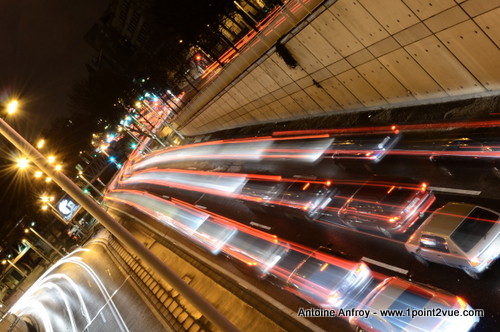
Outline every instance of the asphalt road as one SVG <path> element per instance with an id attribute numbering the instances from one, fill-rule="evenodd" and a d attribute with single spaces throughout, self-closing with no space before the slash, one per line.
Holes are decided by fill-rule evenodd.
<path id="1" fill-rule="evenodd" d="M 473 308 L 485 309 L 486 315 L 476 327 L 476 331 L 490 331 L 500 324 L 500 270 L 498 261 L 478 280 L 471 279 L 460 270 L 436 264 L 424 268 L 405 251 L 404 244 L 411 231 L 404 235 L 389 239 L 378 234 L 356 231 L 340 225 L 337 221 L 335 214 L 324 214 L 315 221 L 308 221 L 293 209 L 288 210 L 261 206 L 257 203 L 233 199 L 221 199 L 217 195 L 156 184 L 130 184 L 122 187 L 146 191 L 159 196 L 165 195 L 204 207 L 208 210 L 225 216 L 247 225 L 258 224 L 260 228 L 287 240 L 299 243 L 313 248 L 330 243 L 337 250 L 347 253 L 356 260 L 368 259 L 376 263 L 369 265 L 372 269 L 385 275 L 398 275 L 414 281 L 435 286 L 465 298 Z M 469 202 L 499 211 L 499 189 L 500 179 L 487 169 L 477 167 L 472 163 L 455 164 L 453 177 L 446 173 L 429 160 L 428 156 L 413 151 L 441 151 L 447 140 L 465 136 L 480 140 L 498 148 L 498 137 L 493 133 L 481 130 L 455 130 L 435 132 L 424 131 L 405 133 L 397 145 L 378 164 L 365 160 L 335 159 L 326 155 L 315 162 L 286 160 L 242 161 L 236 157 L 206 160 L 190 160 L 180 159 L 154 167 L 190 170 L 205 170 L 223 172 L 261 174 L 274 174 L 292 178 L 331 179 L 335 185 L 335 179 L 349 180 L 368 179 L 374 174 L 404 176 L 427 182 L 433 188 L 437 199 L 429 209 L 429 213 L 450 201 Z M 348 196 L 357 188 L 353 186 L 340 186 L 343 196 Z M 386 264 L 389 268 L 382 267 L 375 262 Z M 423 220 L 424 215 L 415 227 Z"/>

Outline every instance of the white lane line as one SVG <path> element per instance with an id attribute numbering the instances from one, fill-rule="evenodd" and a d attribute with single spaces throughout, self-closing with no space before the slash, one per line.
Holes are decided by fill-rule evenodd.
<path id="1" fill-rule="evenodd" d="M 430 186 L 429 189 L 434 191 L 447 192 L 452 193 L 465 194 L 470 195 L 477 196 L 481 194 L 481 191 L 469 190 L 452 188 L 438 187 L 436 187 Z"/>
<path id="2" fill-rule="evenodd" d="M 392 265 L 390 265 L 370 258 L 364 257 L 361 260 L 365 262 L 379 266 L 396 272 L 401 274 L 406 275 L 408 272 L 409 271 Z"/>
<path id="3" fill-rule="evenodd" d="M 271 227 L 269 226 L 258 223 L 251 221 L 249 224 L 252 226 L 260 228 L 267 230 L 271 230 Z"/>

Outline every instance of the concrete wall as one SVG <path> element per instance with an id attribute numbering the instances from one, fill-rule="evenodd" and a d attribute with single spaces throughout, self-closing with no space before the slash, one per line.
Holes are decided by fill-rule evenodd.
<path id="1" fill-rule="evenodd" d="M 209 102 L 192 104 L 197 108 L 188 110 L 189 118 L 180 122 L 184 134 L 191 135 L 258 123 L 382 107 L 454 99 L 473 94 L 494 94 L 500 92 L 500 67 L 497 63 L 500 59 L 500 0 L 339 0 L 322 7 L 308 19 L 310 23 L 304 24 L 286 37 L 286 46 L 300 65 L 294 69 L 289 68 L 275 52 L 269 52 L 224 90 L 218 89 Z"/>

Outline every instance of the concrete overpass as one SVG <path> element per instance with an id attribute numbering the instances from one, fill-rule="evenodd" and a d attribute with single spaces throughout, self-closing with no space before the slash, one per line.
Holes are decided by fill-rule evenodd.
<path id="1" fill-rule="evenodd" d="M 497 62 L 500 58 L 500 0 L 378 0 L 298 1 L 291 0 L 278 17 L 259 33 L 250 44 L 186 105 L 177 121 L 184 134 L 193 135 L 252 124 L 347 112 L 353 112 L 426 103 L 432 103 L 500 93 L 500 67 Z M 274 46 L 279 42 L 286 46 L 297 63 L 297 67 L 291 68 L 279 57 Z"/>

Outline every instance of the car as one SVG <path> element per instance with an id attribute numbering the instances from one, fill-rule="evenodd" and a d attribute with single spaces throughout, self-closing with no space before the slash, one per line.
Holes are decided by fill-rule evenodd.
<path id="1" fill-rule="evenodd" d="M 459 174 L 460 170 L 457 166 L 468 168 L 485 169 L 496 177 L 500 177 L 500 150 L 496 155 L 494 149 L 488 145 L 470 138 L 465 137 L 451 140 L 446 142 L 442 151 L 436 152 L 429 156 L 429 160 L 441 169 L 446 174 L 450 176 L 455 176 Z"/>
<path id="2" fill-rule="evenodd" d="M 310 220 L 316 218 L 321 212 L 331 201 L 336 192 L 331 186 L 331 181 L 327 180 L 323 181 L 303 180 L 305 181 L 279 182 L 274 183 L 259 181 L 248 181 L 240 193 L 242 197 L 247 197 L 246 200 L 252 200 L 266 208 L 271 207 L 279 213 L 288 216 L 296 216 Z"/>
<path id="3" fill-rule="evenodd" d="M 395 277 L 390 277 L 385 279 L 367 295 L 357 308 L 358 311 L 370 310 L 367 316 L 352 316 L 348 319 L 358 332 L 365 331 L 378 331 L 382 332 L 395 331 L 417 332 L 436 331 L 445 332 L 470 331 L 477 323 L 480 317 L 461 315 L 439 315 L 439 312 L 452 312 L 472 309 L 463 299 L 433 287 L 414 283 Z M 383 314 L 384 310 L 390 310 L 393 314 Z"/>
<path id="4" fill-rule="evenodd" d="M 333 159 L 338 159 L 341 161 L 344 159 L 355 159 L 367 160 L 376 163 L 383 159 L 384 156 L 398 143 L 401 138 L 401 134 L 390 133 L 392 134 L 379 134 L 351 137 L 339 137 L 335 139 L 328 151 Z"/>
<path id="5" fill-rule="evenodd" d="M 345 203 L 338 211 L 338 216 L 341 222 L 347 226 L 356 229 L 360 229 L 380 232 L 386 236 L 391 237 L 396 234 L 401 234 L 406 232 L 434 202 L 435 198 L 434 194 L 429 190 L 427 183 L 414 180 L 409 178 L 399 177 L 374 176 L 358 189 Z"/>
<path id="6" fill-rule="evenodd" d="M 325 247 L 320 247 L 308 256 L 292 271 L 287 280 L 285 289 L 300 298 L 319 307 L 325 308 L 338 309 L 342 307 L 347 307 L 354 302 L 357 301 L 357 297 L 362 293 L 372 280 L 372 274 L 370 269 L 365 263 L 352 261 L 331 255 L 329 249 Z"/>
<path id="7" fill-rule="evenodd" d="M 412 235 L 405 244 L 406 249 L 422 263 L 433 262 L 459 268 L 473 278 L 477 278 L 500 256 L 500 214 L 487 208 L 465 203 L 450 202 L 433 212 Z"/>

